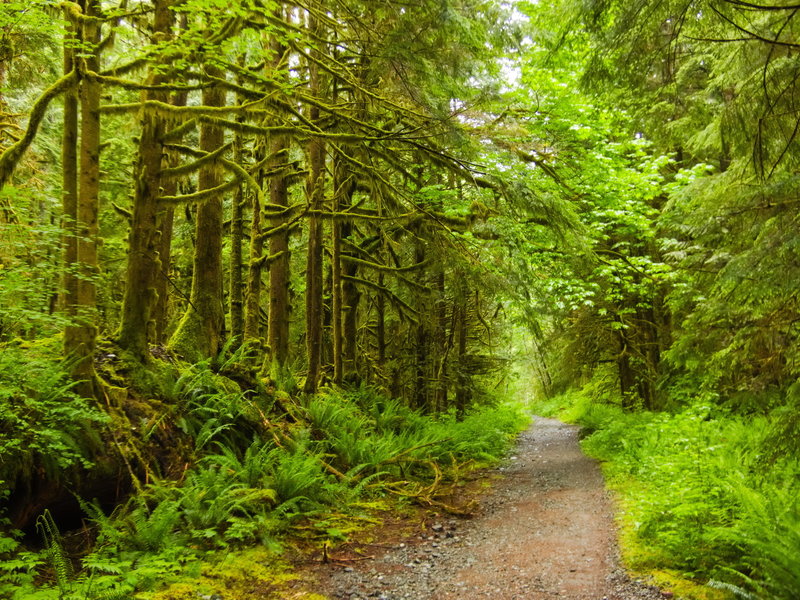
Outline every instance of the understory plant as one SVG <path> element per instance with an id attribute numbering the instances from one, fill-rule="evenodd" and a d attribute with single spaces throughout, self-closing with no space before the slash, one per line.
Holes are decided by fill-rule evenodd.
<path id="1" fill-rule="evenodd" d="M 675 412 L 625 412 L 617 406 L 592 401 L 586 394 L 572 392 L 569 397 L 550 400 L 549 408 L 584 426 L 583 446 L 587 453 L 603 461 L 606 478 L 621 498 L 630 566 L 641 570 L 673 572 L 685 578 L 747 598 L 795 599 L 800 582 L 800 465 L 794 454 L 775 453 L 772 447 L 775 431 L 783 427 L 778 414 L 742 416 L 705 402 L 695 402 Z"/>
<path id="2" fill-rule="evenodd" d="M 109 417 L 91 402 L 82 398 L 73 391 L 77 384 L 69 380 L 67 365 L 49 352 L 47 344 L 41 343 L 37 349 L 21 342 L 0 345 L 0 478 L 12 484 L 18 478 L 30 478 L 35 473 L 52 481 L 61 481 L 65 473 L 75 469 L 87 469 L 92 466 L 94 457 L 102 445 L 101 432 Z"/>
<path id="3" fill-rule="evenodd" d="M 0 573 L 0 589 L 9 591 L 10 598 L 69 599 L 132 597 L 166 582 L 196 577 L 213 556 L 257 545 L 279 553 L 282 538 L 294 528 L 307 534 L 314 543 L 346 539 L 347 526 L 341 519 L 368 519 L 363 506 L 386 506 L 391 497 L 419 498 L 420 489 L 433 496 L 436 485 L 468 468 L 498 460 L 527 420 L 518 407 L 477 408 L 460 421 L 454 414 L 424 415 L 368 387 L 349 390 L 331 389 L 292 404 L 293 422 L 272 423 L 268 416 L 274 409 L 269 398 L 240 391 L 231 381 L 214 373 L 208 365 L 197 365 L 174 385 L 178 413 L 173 420 L 181 433 L 194 440 L 192 459 L 178 481 L 156 476 L 111 513 L 97 502 L 81 501 L 96 540 L 92 550 L 80 559 L 54 560 L 65 555 L 56 523 L 47 520 L 46 549 Z M 69 572 L 59 567 L 67 564 L 76 567 Z"/>

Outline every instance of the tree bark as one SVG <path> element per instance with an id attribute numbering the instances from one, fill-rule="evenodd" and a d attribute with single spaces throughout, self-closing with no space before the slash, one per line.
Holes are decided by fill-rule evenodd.
<path id="1" fill-rule="evenodd" d="M 341 222 L 337 218 L 332 225 L 332 255 L 331 259 L 332 305 L 332 351 L 334 371 L 333 378 L 334 383 L 341 385 L 343 378 L 343 343 L 342 274 L 341 254 L 342 228 Z M 334 200 L 334 213 L 339 211 L 338 201 Z"/>
<path id="2" fill-rule="evenodd" d="M 190 361 L 199 361 L 216 355 L 223 345 L 224 328 L 222 246 L 223 230 L 223 203 L 221 195 L 217 194 L 198 206 L 196 218 L 196 243 L 193 264 L 193 274 L 189 305 L 171 340 L 171 346 Z M 224 130 L 216 125 L 204 122 L 200 131 L 200 150 L 209 153 L 219 149 L 224 143 Z M 221 168 L 216 162 L 202 165 L 198 177 L 198 191 L 212 189 L 221 185 L 224 179 Z M 211 107 L 222 107 L 225 103 L 225 92 L 216 85 L 203 89 L 202 100 L 204 105 Z M 212 65 L 206 65 L 208 75 L 218 78 L 224 76 L 220 69 Z"/>
<path id="3" fill-rule="evenodd" d="M 76 303 L 77 307 L 76 326 L 67 328 L 65 335 L 65 343 L 73 358 L 72 377 L 82 382 L 76 389 L 85 396 L 99 396 L 94 365 L 94 355 L 97 331 L 96 320 L 96 279 L 98 272 L 97 248 L 98 232 L 100 166 L 99 160 L 101 135 L 100 112 L 101 87 L 99 82 L 85 74 L 99 72 L 99 55 L 100 27 L 98 22 L 90 19 L 83 23 L 83 40 L 87 46 L 80 67 L 83 74 L 80 90 L 80 125 L 81 137 L 79 151 L 80 172 L 79 177 L 79 192 L 76 214 L 78 272 Z M 99 0 L 87 0 L 85 7 L 85 15 L 91 17 L 99 14 Z"/>
<path id="4" fill-rule="evenodd" d="M 459 419 L 463 418 L 466 412 L 471 396 L 469 385 L 468 367 L 465 363 L 465 359 L 467 354 L 468 328 L 467 307 L 465 303 L 462 303 L 453 309 L 456 311 L 455 325 L 456 329 L 457 363 L 456 396 L 455 401 L 457 415 Z"/>
<path id="5" fill-rule="evenodd" d="M 243 255 L 242 248 L 244 236 L 244 228 L 243 211 L 245 200 L 245 183 L 241 182 L 235 191 L 232 204 L 231 229 L 230 278 L 230 283 L 229 287 L 231 336 L 236 339 L 236 345 L 242 344 L 244 333 L 244 300 L 243 277 Z M 243 164 L 244 148 L 244 142 L 243 135 L 236 131 L 234 141 L 234 161 L 239 165 Z"/>
<path id="6" fill-rule="evenodd" d="M 422 308 L 419 312 L 419 321 L 416 326 L 414 347 L 415 353 L 415 378 L 413 400 L 414 408 L 426 410 L 430 408 L 428 404 L 429 390 L 429 379 L 428 374 L 430 363 L 430 354 L 429 350 L 430 338 L 429 326 L 426 320 L 428 311 L 426 307 L 426 298 L 416 305 Z M 417 238 L 415 247 L 414 260 L 416 264 L 423 263 L 427 257 L 423 240 Z"/>
<path id="7" fill-rule="evenodd" d="M 377 353 L 377 360 L 380 367 L 384 366 L 386 362 L 386 303 L 384 295 L 379 293 L 376 299 L 376 331 Z M 384 273 L 378 274 L 378 285 L 382 287 L 385 285 L 384 280 Z"/>
<path id="8" fill-rule="evenodd" d="M 323 336 L 323 221 L 316 213 L 322 210 L 323 204 L 325 173 L 325 145 L 322 138 L 312 138 L 308 146 L 309 174 L 306 187 L 306 193 L 309 206 L 314 212 L 309 218 L 309 236 L 307 257 L 305 302 L 306 316 L 306 337 L 308 366 L 304 390 L 307 394 L 317 392 L 321 372 Z M 319 67 L 312 60 L 309 64 L 310 92 L 312 96 L 319 96 L 321 87 Z M 309 111 L 309 118 L 312 123 L 319 121 L 320 111 L 318 107 L 312 105 Z M 313 32 L 317 32 L 319 28 L 315 17 L 309 17 L 309 29 Z"/>
<path id="9" fill-rule="evenodd" d="M 258 259 L 262 256 L 264 249 L 264 239 L 261 221 L 262 211 L 261 200 L 258 194 L 254 193 L 251 197 L 252 205 L 251 204 L 252 215 L 250 231 L 250 244 L 247 288 L 244 301 L 243 339 L 249 344 L 256 342 L 261 346 L 261 301 L 262 279 L 262 267 Z M 258 145 L 256 151 L 256 161 L 260 162 L 263 158 L 264 152 L 263 145 Z M 261 172 L 256 175 L 259 186 L 263 189 L 265 178 Z"/>
<path id="10" fill-rule="evenodd" d="M 447 361 L 449 352 L 447 331 L 448 317 L 444 270 L 441 265 L 437 265 L 438 271 L 434 279 L 437 296 L 435 303 L 436 323 L 434 336 L 434 346 L 436 350 L 434 361 L 436 365 L 435 388 L 433 406 L 434 412 L 447 410 L 449 383 L 447 369 Z"/>
<path id="11" fill-rule="evenodd" d="M 306 335 L 308 362 L 307 376 L 304 391 L 308 393 L 316 393 L 321 371 L 323 336 L 323 221 L 319 216 L 313 215 L 309 219 L 309 237 L 307 257 L 305 306 L 306 312 Z M 324 184 L 324 142 L 320 139 L 313 139 L 309 146 L 309 156 L 310 172 L 307 189 L 312 210 L 318 211 L 322 209 L 322 200 Z"/>
<path id="12" fill-rule="evenodd" d="M 78 280 L 75 275 L 78 260 L 77 249 L 77 235 L 78 171 L 79 101 L 77 88 L 72 88 L 64 92 L 62 151 L 62 228 L 64 232 L 63 253 L 63 272 L 61 305 L 71 328 L 77 313 L 77 294 Z M 80 36 L 80 28 L 68 20 L 63 53 L 64 58 L 63 69 L 65 75 L 75 69 L 75 51 L 73 46 Z M 76 350 L 71 346 L 75 340 L 71 333 L 64 336 L 64 354 L 69 355 Z"/>
<path id="13" fill-rule="evenodd" d="M 160 222 L 158 200 L 161 190 L 162 177 L 163 137 L 165 130 L 165 121 L 162 115 L 155 111 L 143 110 L 141 117 L 141 130 L 135 170 L 135 189 L 130 231 L 126 286 L 122 307 L 121 323 L 117 343 L 139 361 L 146 361 L 149 357 L 149 342 L 155 340 L 157 334 L 156 309 L 159 300 L 158 287 L 158 278 L 163 275 L 161 238 L 164 233 L 163 225 L 167 225 L 171 233 L 171 222 Z M 169 36 L 173 22 L 173 14 L 166 0 L 154 0 L 153 43 L 165 39 Z M 143 103 L 150 100 L 166 102 L 169 96 L 165 91 L 145 90 L 141 93 Z M 163 71 L 163 65 L 156 65 L 161 68 L 153 69 L 147 81 L 151 85 L 159 85 L 168 80 Z"/>
<path id="14" fill-rule="evenodd" d="M 352 228 L 350 221 L 335 219 L 332 225 L 332 246 L 331 269 L 332 293 L 332 342 L 334 373 L 334 382 L 340 384 L 353 367 L 353 362 L 345 351 L 345 343 L 350 351 L 354 345 L 356 331 L 347 331 L 346 318 L 355 314 L 355 306 L 348 306 L 347 301 L 353 298 L 345 298 L 345 284 L 342 278 L 343 271 L 346 267 L 342 265 L 342 239 L 350 236 Z M 338 213 L 350 206 L 354 187 L 354 180 L 345 165 L 341 156 L 337 154 L 334 159 L 334 181 L 333 212 Z M 354 288 L 354 284 L 350 281 L 347 288 Z M 348 335 L 353 335 L 346 342 Z M 356 273 L 347 273 L 352 276 Z"/>
<path id="15" fill-rule="evenodd" d="M 289 287 L 291 270 L 289 246 L 289 232 L 287 227 L 270 237 L 269 246 L 270 256 L 278 256 L 270 266 L 269 277 L 269 295 L 268 340 L 273 367 L 282 370 L 289 359 L 289 338 L 290 308 Z M 270 179 L 270 203 L 276 206 L 287 207 L 289 203 L 287 179 L 283 176 L 277 176 Z M 288 161 L 289 142 L 285 137 L 275 137 L 271 146 L 274 168 Z M 274 228 L 287 225 L 288 216 L 272 217 L 269 224 Z"/>

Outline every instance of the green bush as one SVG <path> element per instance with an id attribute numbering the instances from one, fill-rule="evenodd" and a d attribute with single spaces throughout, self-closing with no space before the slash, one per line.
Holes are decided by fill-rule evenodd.
<path id="1" fill-rule="evenodd" d="M 426 416 L 368 387 L 348 391 L 332 390 L 306 399 L 298 411 L 298 423 L 269 426 L 261 418 L 268 408 L 204 364 L 196 365 L 174 383 L 177 422 L 184 434 L 194 439 L 194 460 L 179 481 L 152 481 L 109 516 L 95 504 L 83 504 L 98 533 L 94 550 L 83 559 L 83 570 L 75 575 L 65 573 L 50 585 L 33 585 L 38 568 L 61 556 L 55 524 L 48 529 L 52 548 L 47 555 L 31 555 L 0 573 L 0 590 L 15 589 L 18 597 L 63 598 L 127 597 L 194 569 L 205 553 L 256 544 L 276 548 L 278 536 L 304 517 L 320 538 L 345 536 L 337 520 L 348 513 L 361 514 L 358 503 L 383 493 L 394 481 L 428 486 L 434 473 L 431 464 L 438 463 L 437 474 L 453 466 L 469 462 L 484 464 L 499 459 L 527 420 L 518 408 L 505 406 L 478 409 L 459 422 L 454 415 Z M 16 540 L 0 537 L 0 549 L 15 550 Z"/>
<path id="2" fill-rule="evenodd" d="M 93 458 L 101 447 L 101 431 L 108 419 L 106 414 L 72 391 L 75 384 L 70 382 L 63 363 L 25 350 L 13 343 L 0 347 L 0 478 L 12 484 L 19 478 L 46 476 L 49 480 L 60 481 L 71 468 L 91 468 Z"/>
<path id="3" fill-rule="evenodd" d="M 781 414 L 770 416 L 739 416 L 703 402 L 691 405 L 676 413 L 624 412 L 618 407 L 595 403 L 578 394 L 573 405 L 566 412 L 591 433 L 582 442 L 587 453 L 603 461 L 609 483 L 620 493 L 626 521 L 633 531 L 636 546 L 647 551 L 631 551 L 640 568 L 672 569 L 698 581 L 710 581 L 712 586 L 728 589 L 746 598 L 796 598 L 800 583 L 800 466 L 792 455 L 776 459 L 771 447 L 775 429 L 782 427 Z"/>

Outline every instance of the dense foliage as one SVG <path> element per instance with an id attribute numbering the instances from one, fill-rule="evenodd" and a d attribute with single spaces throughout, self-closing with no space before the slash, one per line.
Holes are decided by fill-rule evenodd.
<path id="1" fill-rule="evenodd" d="M 148 428 L 168 431 L 172 443 L 185 444 L 193 462 L 176 478 L 154 473 L 128 500 L 110 512 L 97 498 L 79 501 L 87 522 L 79 537 L 92 532 L 95 538 L 92 550 L 76 560 L 79 547 L 62 535 L 52 513 L 46 509 L 35 521 L 45 547 L 39 551 L 22 550 L 20 531 L 12 530 L 0 537 L 0 551 L 6 559 L 0 568 L 0 595 L 15 599 L 127 598 L 173 582 L 173 594 L 185 594 L 179 582 L 193 580 L 232 551 L 259 544 L 269 551 L 257 560 L 274 562 L 288 533 L 306 532 L 315 548 L 346 540 L 350 534 L 375 520 L 375 512 L 393 507 L 392 498 L 452 509 L 440 499 L 472 469 L 498 461 L 527 419 L 519 409 L 483 407 L 458 420 L 453 413 L 435 419 L 367 387 L 347 392 L 330 390 L 290 406 L 291 420 L 273 424 L 268 419 L 274 408 L 267 397 L 240 392 L 230 380 L 201 363 L 188 371 L 173 384 L 175 405 Z M 235 584 L 252 588 L 253 579 L 243 575 L 215 581 L 213 577 L 192 583 L 188 597 L 203 593 L 227 592 Z M 36 448 L 43 459 L 69 465 L 73 455 L 60 453 L 58 441 L 43 437 Z M 253 568 L 249 559 L 242 555 L 242 568 Z M 274 585 L 276 574 L 265 574 L 264 580 Z M 174 429 L 164 422 L 174 420 Z"/>
<path id="2" fill-rule="evenodd" d="M 434 488 L 475 460 L 497 458 L 517 423 L 497 401 L 518 372 L 540 398 L 578 389 L 576 414 L 594 433 L 586 448 L 606 461 L 638 524 L 631 536 L 655 548 L 641 566 L 671 569 L 740 593 L 781 596 L 796 586 L 797 539 L 776 534 L 774 523 L 797 523 L 793 484 L 800 429 L 797 230 L 798 104 L 797 6 L 780 0 L 766 4 L 728 0 L 370 1 L 83 0 L 6 2 L 0 3 L 0 479 L 4 593 L 55 595 L 139 591 L 194 568 L 201 553 L 256 544 L 272 547 L 284 529 L 333 505 L 354 506 L 383 494 L 436 502 Z M 80 518 L 92 520 L 81 548 L 71 549 L 59 530 L 80 527 Z"/>
<path id="3" fill-rule="evenodd" d="M 608 482 L 620 494 L 629 565 L 638 570 L 657 571 L 663 584 L 683 590 L 687 597 L 703 597 L 703 582 L 710 588 L 730 591 L 747 598 L 793 598 L 800 583 L 796 566 L 800 555 L 798 488 L 800 466 L 796 458 L 774 450 L 776 440 L 784 435 L 781 410 L 765 416 L 745 417 L 698 400 L 675 413 L 645 411 L 630 413 L 610 405 L 595 402 L 585 392 L 556 397 L 539 409 L 581 424 L 587 432 L 582 444 L 587 453 L 603 461 Z M 696 582 L 689 587 L 681 579 Z"/>

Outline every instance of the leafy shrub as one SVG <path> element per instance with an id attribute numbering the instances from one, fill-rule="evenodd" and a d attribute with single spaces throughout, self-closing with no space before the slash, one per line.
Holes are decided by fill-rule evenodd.
<path id="1" fill-rule="evenodd" d="M 59 259 L 62 251 L 61 244 L 65 231 L 57 226 L 45 223 L 34 223 L 26 220 L 19 223 L 10 222 L 0 219 L 0 344 L 19 336 L 29 339 L 52 335 L 62 329 L 69 322 L 63 313 L 51 310 L 50 306 L 53 295 L 57 292 L 63 266 Z M 7 185 L 3 189 L 3 195 L 7 197 L 23 212 L 34 202 L 35 192 Z"/>
<path id="2" fill-rule="evenodd" d="M 482 463 L 499 458 L 526 420 L 515 407 L 481 408 L 459 422 L 454 415 L 425 416 L 367 387 L 349 391 L 331 391 L 306 399 L 298 424 L 269 429 L 256 419 L 265 410 L 206 365 L 200 364 L 175 382 L 174 388 L 183 416 L 178 419 L 179 426 L 195 439 L 195 460 L 179 482 L 153 481 L 109 516 L 95 504 L 83 503 L 98 533 L 94 551 L 83 559 L 83 572 L 45 585 L 33 586 L 38 566 L 47 562 L 49 557 L 32 555 L 9 571 L 18 580 L 17 597 L 65 598 L 128 597 L 194 569 L 205 553 L 258 543 L 275 548 L 277 536 L 302 517 L 324 538 L 342 539 L 348 526 L 340 522 L 348 512 L 361 513 L 358 502 L 383 491 L 391 482 L 416 480 L 421 485 L 429 485 L 435 461 L 444 467 L 476 460 Z M 0 589 L 11 578 L 0 573 Z"/>
<path id="3" fill-rule="evenodd" d="M 10 344 L 0 348 L 0 478 L 12 483 L 19 477 L 31 476 L 34 472 L 59 481 L 66 470 L 78 467 L 87 468 L 92 467 L 92 458 L 101 446 L 101 429 L 108 420 L 107 415 L 71 390 L 76 385 L 69 380 L 63 363 L 23 351 L 18 345 Z"/>
<path id="4" fill-rule="evenodd" d="M 774 430 L 782 426 L 775 416 L 738 416 L 706 403 L 696 403 L 674 414 L 645 412 L 626 413 L 617 407 L 593 403 L 584 396 L 576 396 L 577 401 L 567 412 L 592 432 L 582 442 L 587 453 L 606 462 L 603 467 L 610 483 L 621 495 L 626 521 L 636 542 L 631 554 L 638 568 L 670 569 L 749 598 L 795 598 L 800 585 L 800 484 L 800 466 L 791 455 L 775 460 L 770 446 Z"/>
<path id="5" fill-rule="evenodd" d="M 507 406 L 478 408 L 459 421 L 454 413 L 435 416 L 426 416 L 405 406 L 397 400 L 386 398 L 366 386 L 347 393 L 333 392 L 310 399 L 306 408 L 312 428 L 322 440 L 323 451 L 334 455 L 343 469 L 361 468 L 372 474 L 381 469 L 394 472 L 401 459 L 407 462 L 422 461 L 440 461 L 448 465 L 452 460 L 465 461 L 477 459 L 487 463 L 497 460 L 505 453 L 514 437 L 529 420 L 518 408 Z"/>

